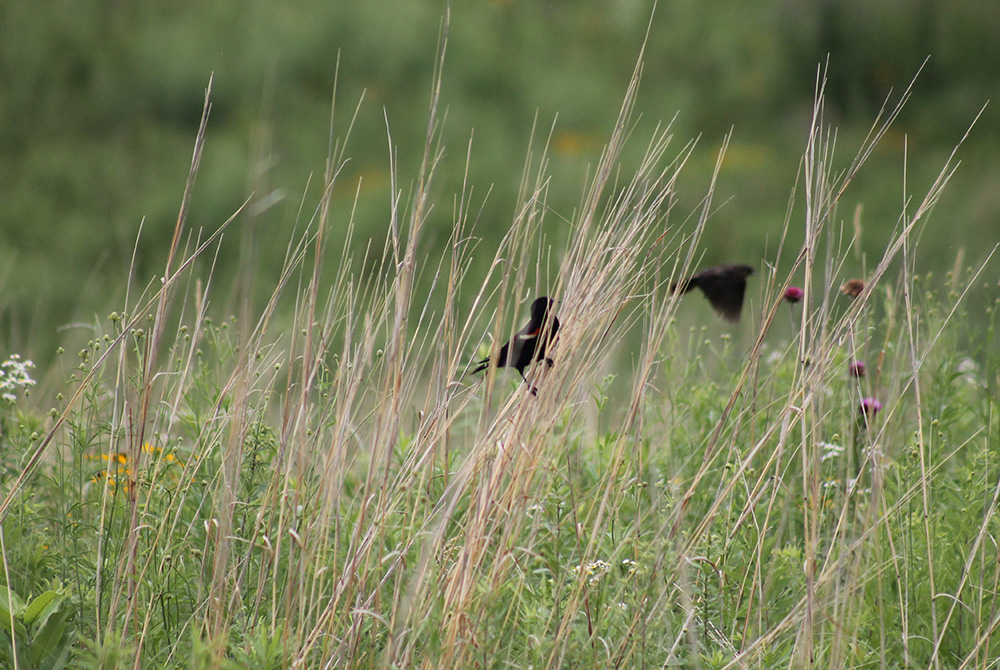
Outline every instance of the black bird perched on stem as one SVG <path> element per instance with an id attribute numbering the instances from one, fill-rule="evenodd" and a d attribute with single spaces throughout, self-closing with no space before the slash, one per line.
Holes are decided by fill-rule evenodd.
<path id="1" fill-rule="evenodd" d="M 722 265 L 705 269 L 689 278 L 673 284 L 670 293 L 686 293 L 696 287 L 701 289 L 714 309 L 727 321 L 734 323 L 739 321 L 743 304 L 747 277 L 756 273 L 753 268 L 747 265 Z"/>
<path id="2" fill-rule="evenodd" d="M 544 360 L 550 368 L 554 364 L 551 358 L 545 356 L 547 347 L 555 340 L 560 326 L 559 321 L 554 315 L 549 316 L 556 301 L 544 296 L 534 300 L 531 306 L 531 315 L 528 324 L 514 335 L 512 339 L 503 345 L 495 359 L 489 358 L 479 361 L 471 374 L 477 373 L 487 369 L 493 361 L 497 367 L 514 367 L 526 382 L 525 371 L 533 362 Z M 537 395 L 537 388 L 531 387 L 532 394 Z"/>

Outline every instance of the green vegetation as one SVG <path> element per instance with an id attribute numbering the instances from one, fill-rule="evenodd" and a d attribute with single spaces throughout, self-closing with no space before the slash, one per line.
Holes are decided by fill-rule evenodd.
<path id="1" fill-rule="evenodd" d="M 993 539 L 998 532 L 997 306 L 989 308 L 978 349 L 969 345 L 966 300 L 983 267 L 932 276 L 918 269 L 917 241 L 954 168 L 946 162 L 924 196 L 907 205 L 856 299 L 838 293 L 861 241 L 836 216 L 899 110 L 887 115 L 845 171 L 838 171 L 822 97 L 815 104 L 794 213 L 754 284 L 742 327 L 726 327 L 694 296 L 673 300 L 664 288 L 696 265 L 720 193 L 680 194 L 695 146 L 672 139 L 673 127 L 642 136 L 635 126 L 638 67 L 621 113 L 562 238 L 547 237 L 549 146 L 540 139 L 528 155 L 513 220 L 495 245 L 477 239 L 482 194 L 469 187 L 443 200 L 436 198 L 443 148 L 440 88 L 434 88 L 423 160 L 412 174 L 390 163 L 389 182 L 413 184 L 392 210 L 386 239 L 357 254 L 354 229 L 332 215 L 334 201 L 356 187 L 344 177 L 350 137 L 340 136 L 330 150 L 319 206 L 303 215 L 261 309 L 248 296 L 235 318 L 219 320 L 212 266 L 232 222 L 211 238 L 191 233 L 199 175 L 192 169 L 160 281 L 130 292 L 79 352 L 62 351 L 45 390 L 26 360 L 13 358 L 4 366 L 0 461 L 3 472 L 0 655 L 19 668 L 159 668 L 994 667 L 1000 568 Z M 461 376 L 471 360 L 516 330 L 532 297 L 542 292 L 562 299 L 555 367 L 534 369 L 535 398 L 516 375 Z M 423 251 L 435 217 L 452 219 L 440 258 Z M 262 279 L 245 272 L 235 294 L 249 296 Z M 636 143 L 645 155 L 630 172 L 623 158 Z M 678 312 L 696 313 L 705 327 L 684 328 Z M 789 284 L 804 288 L 801 302 L 783 300 Z M 57 404 L 47 415 L 38 403 L 51 394 Z M 199 132 L 194 166 L 207 145 Z M 150 275 L 133 267 L 132 284 Z"/>

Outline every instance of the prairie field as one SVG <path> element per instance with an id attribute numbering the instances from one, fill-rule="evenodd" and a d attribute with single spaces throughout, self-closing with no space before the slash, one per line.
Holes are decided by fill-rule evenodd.
<path id="1" fill-rule="evenodd" d="M 943 158 L 926 190 L 902 201 L 883 250 L 861 254 L 864 212 L 846 201 L 910 96 L 906 87 L 891 99 L 856 146 L 844 146 L 826 112 L 826 71 L 821 66 L 780 233 L 763 256 L 729 258 L 754 266 L 739 324 L 720 320 L 698 292 L 674 296 L 669 286 L 703 268 L 719 202 L 714 177 L 727 159 L 728 137 L 715 149 L 712 179 L 697 193 L 683 175 L 700 144 L 664 123 L 640 134 L 634 104 L 644 80 L 641 55 L 572 212 L 547 204 L 552 133 L 537 126 L 523 158 L 509 229 L 483 236 L 479 216 L 489 188 L 437 172 L 444 154 L 468 151 L 442 142 L 445 37 L 425 110 L 423 159 L 411 169 L 398 166 L 388 132 L 390 212 L 378 234 L 361 240 L 350 211 L 330 203 L 360 197 L 359 181 L 347 179 L 355 102 L 333 101 L 320 198 L 303 200 L 274 285 L 261 287 L 250 262 L 221 282 L 213 270 L 233 239 L 242 240 L 246 202 L 209 230 L 191 226 L 202 151 L 211 143 L 211 82 L 164 267 L 130 266 L 120 307 L 90 323 L 86 347 L 59 351 L 49 367 L 12 353 L 1 367 L 0 666 L 7 668 L 995 668 L 1000 656 L 994 632 L 1000 624 L 1000 471 L 996 268 L 991 241 L 972 264 L 959 252 L 946 274 L 922 269 L 917 250 L 950 220 L 938 207 L 964 147 Z M 561 327 L 548 352 L 555 364 L 529 367 L 527 384 L 509 368 L 466 374 L 522 326 L 534 297 L 553 296 Z M 428 221 L 451 221 L 444 254 L 428 253 Z M 909 155 L 926 172 L 928 157 Z"/>

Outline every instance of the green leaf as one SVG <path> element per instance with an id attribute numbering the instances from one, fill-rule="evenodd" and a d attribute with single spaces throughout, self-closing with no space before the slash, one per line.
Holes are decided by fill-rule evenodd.
<path id="1" fill-rule="evenodd" d="M 24 607 L 24 603 L 18 595 L 5 587 L 0 586 L 0 628 L 10 634 L 11 632 L 11 602 L 13 605 L 13 616 L 18 637 L 26 634 L 26 630 L 23 625 L 21 618 Z"/>
<path id="2" fill-rule="evenodd" d="M 24 603 L 17 593 L 11 591 L 5 587 L 0 586 L 0 606 L 7 610 L 8 607 L 12 602 L 15 616 L 19 616 L 24 607 Z"/>
<path id="3" fill-rule="evenodd" d="M 40 669 L 62 667 L 67 659 L 70 648 L 71 636 L 65 635 L 67 628 L 67 622 L 72 613 L 69 609 L 63 609 L 57 612 L 53 611 L 47 613 L 44 618 L 44 622 L 31 641 L 29 651 L 31 659 L 35 667 Z"/>
<path id="4" fill-rule="evenodd" d="M 63 598 L 57 591 L 49 590 L 36 597 L 27 607 L 24 611 L 23 618 L 25 624 L 30 628 L 34 626 L 37 619 L 41 616 L 43 619 L 48 616 L 61 605 Z"/>

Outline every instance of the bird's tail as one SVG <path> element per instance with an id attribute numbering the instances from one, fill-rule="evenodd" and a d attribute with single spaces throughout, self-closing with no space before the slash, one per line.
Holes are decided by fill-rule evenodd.
<path id="1" fill-rule="evenodd" d="M 465 374 L 475 374 L 487 369 L 489 366 L 490 360 L 491 359 L 487 358 L 474 364 L 474 365 L 478 366 Z"/>

